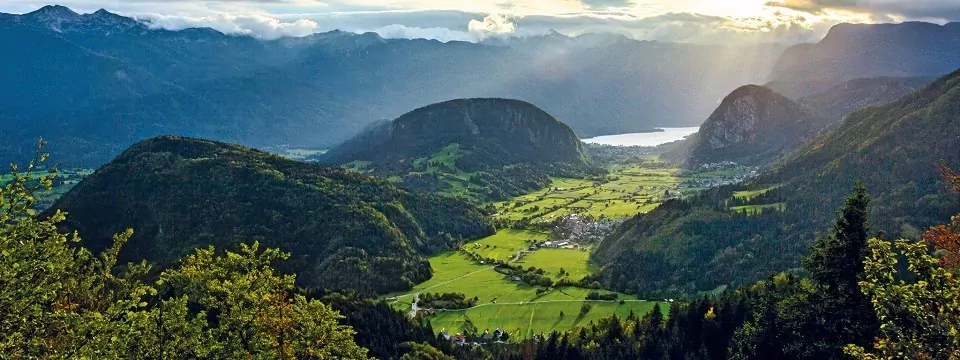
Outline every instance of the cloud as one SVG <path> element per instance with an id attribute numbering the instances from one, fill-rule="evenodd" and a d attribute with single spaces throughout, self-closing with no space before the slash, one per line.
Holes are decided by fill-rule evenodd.
<path id="1" fill-rule="evenodd" d="M 137 17 L 145 20 L 151 28 L 161 28 L 171 30 L 179 30 L 187 28 L 208 27 L 229 34 L 246 35 L 264 39 L 273 39 L 290 36 L 296 37 L 309 35 L 316 32 L 319 26 L 315 21 L 304 19 L 288 22 L 284 22 L 278 19 L 264 15 L 239 15 L 221 14 L 210 16 L 197 17 L 169 16 L 157 14 L 146 14 Z"/>
<path id="2" fill-rule="evenodd" d="M 711 44 L 740 44 L 762 42 L 794 43 L 816 41 L 833 25 L 841 21 L 859 22 L 900 21 L 914 19 L 960 19 L 960 0 L 769 0 L 769 6 L 754 17 L 732 17 L 699 14 L 687 11 L 665 12 L 654 7 L 667 0 L 477 0 L 479 4 L 496 3 L 502 6 L 492 8 L 492 12 L 474 12 L 463 10 L 410 10 L 434 4 L 442 8 L 456 8 L 454 0 L 252 0 L 248 1 L 150 0 L 58 0 L 76 10 L 91 12 L 105 5 L 109 10 L 147 20 L 153 27 L 177 30 L 189 27 L 210 27 L 225 33 L 247 35 L 270 39 L 286 36 L 300 36 L 337 29 L 352 32 L 376 32 L 387 38 L 423 38 L 444 41 L 480 41 L 492 37 L 542 35 L 553 30 L 572 36 L 588 33 L 614 33 L 636 39 Z M 0 12 L 13 8 L 29 11 L 34 9 L 33 0 L 0 0 Z M 550 4 L 561 4 L 566 8 L 579 10 L 545 14 L 527 11 Z M 682 0 L 687 4 L 708 0 Z M 409 5 L 418 1 L 428 5 Z M 630 8 L 618 7 L 630 3 Z"/>
<path id="3" fill-rule="evenodd" d="M 834 22 L 812 22 L 802 16 L 779 15 L 775 18 L 762 17 L 741 19 L 686 13 L 668 13 L 646 18 L 620 12 L 585 13 L 565 15 L 532 15 L 516 18 L 501 14 L 487 15 L 453 11 L 421 11 L 405 12 L 389 11 L 383 12 L 308 14 L 294 14 L 275 17 L 264 14 L 240 15 L 219 14 L 195 17 L 145 14 L 138 17 L 148 20 L 152 27 L 176 30 L 191 27 L 209 27 L 225 33 L 248 35 L 266 39 L 273 39 L 284 36 L 300 36 L 337 29 L 356 33 L 375 32 L 386 38 L 420 38 L 444 41 L 463 41 L 478 42 L 491 37 L 520 37 L 541 35 L 556 31 L 571 36 L 589 33 L 603 33 L 620 34 L 633 39 L 710 44 L 740 44 L 764 42 L 796 43 L 814 41 L 822 37 Z"/>
<path id="4" fill-rule="evenodd" d="M 403 25 L 393 24 L 372 31 L 379 34 L 381 37 L 391 39 L 397 38 L 404 39 L 424 39 L 437 40 L 442 42 L 457 41 L 475 42 L 479 40 L 476 35 L 466 32 L 437 27 L 433 28 L 408 27 Z"/>
<path id="5" fill-rule="evenodd" d="M 516 25 L 514 24 L 509 16 L 500 14 L 493 14 L 484 17 L 482 20 L 470 20 L 467 27 L 469 32 L 478 35 L 481 39 L 489 35 L 500 35 L 514 33 L 516 30 Z"/>
<path id="6" fill-rule="evenodd" d="M 814 14 L 821 14 L 828 9 L 843 9 L 856 7 L 859 0 L 781 0 L 777 1 L 772 1 L 765 4 L 767 6 L 787 8 L 788 9 Z"/>
<path id="7" fill-rule="evenodd" d="M 581 0 L 581 2 L 586 8 L 591 9 L 597 9 L 620 8 L 632 7 L 636 3 L 632 0 Z"/>

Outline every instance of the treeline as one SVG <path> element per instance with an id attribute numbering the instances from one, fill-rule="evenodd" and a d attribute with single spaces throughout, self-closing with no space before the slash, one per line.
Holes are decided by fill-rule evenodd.
<path id="1" fill-rule="evenodd" d="M 614 293 L 609 293 L 603 294 L 599 292 L 593 291 L 588 293 L 585 300 L 593 300 L 612 301 L 618 299 L 618 294 Z"/>
<path id="2" fill-rule="evenodd" d="M 420 308 L 454 310 L 467 309 L 475 306 L 479 300 L 477 297 L 472 298 L 468 298 L 462 293 L 430 293 L 427 292 L 419 294 L 417 304 Z"/>

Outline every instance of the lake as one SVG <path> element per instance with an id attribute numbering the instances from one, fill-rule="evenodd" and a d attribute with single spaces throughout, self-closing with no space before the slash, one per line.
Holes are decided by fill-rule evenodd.
<path id="1" fill-rule="evenodd" d="M 581 139 L 586 143 L 619 146 L 655 146 L 683 139 L 685 137 L 697 132 L 700 127 L 684 127 L 682 128 L 662 128 L 662 132 L 638 133 L 621 134 L 615 135 L 601 136 L 588 139 Z"/>

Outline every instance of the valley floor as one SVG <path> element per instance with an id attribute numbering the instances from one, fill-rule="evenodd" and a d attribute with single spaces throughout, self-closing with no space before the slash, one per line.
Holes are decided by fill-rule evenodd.
<path id="1" fill-rule="evenodd" d="M 565 233 L 560 240 L 557 233 L 538 230 L 545 228 L 542 224 L 574 214 L 578 215 L 572 227 L 578 229 L 593 224 L 611 224 L 592 227 L 608 231 L 614 224 L 638 213 L 652 210 L 667 198 L 680 197 L 707 187 L 738 181 L 748 172 L 741 169 L 733 169 L 691 172 L 665 167 L 662 163 L 652 162 L 643 164 L 615 166 L 604 183 L 581 179 L 554 179 L 550 187 L 494 205 L 498 212 L 496 217 L 513 222 L 524 221 L 531 224 L 527 229 L 502 229 L 494 235 L 465 244 L 460 249 L 435 256 L 429 260 L 435 273 L 431 279 L 416 286 L 409 292 L 390 295 L 387 299 L 397 308 L 414 314 L 418 311 L 425 313 L 436 332 L 480 334 L 500 328 L 507 332 L 512 340 L 519 340 L 554 331 L 567 331 L 611 315 L 646 314 L 657 304 L 671 299 L 639 299 L 632 295 L 617 293 L 615 300 L 587 300 L 587 295 L 593 292 L 609 296 L 612 292 L 575 286 L 546 287 L 530 285 L 494 266 L 489 260 L 505 262 L 513 266 L 542 269 L 544 274 L 555 282 L 565 278 L 576 283 L 595 270 L 589 260 L 590 250 L 602 238 L 589 231 Z M 421 309 L 415 304 L 419 295 L 424 293 L 462 293 L 469 299 L 477 298 L 475 305 L 467 309 L 453 310 Z"/>

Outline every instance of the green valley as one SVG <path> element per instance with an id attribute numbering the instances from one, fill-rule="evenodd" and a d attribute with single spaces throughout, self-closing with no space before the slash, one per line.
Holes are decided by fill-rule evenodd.
<path id="1" fill-rule="evenodd" d="M 496 234 L 466 243 L 457 249 L 428 258 L 434 274 L 432 278 L 408 291 L 391 294 L 385 297 L 395 308 L 413 315 L 418 313 L 430 322 L 435 331 L 445 331 L 449 334 L 481 334 L 486 330 L 503 329 L 514 342 L 554 331 L 562 332 L 591 323 L 612 315 L 646 314 L 664 299 L 639 298 L 635 295 L 600 290 L 590 277 L 599 269 L 589 260 L 592 249 L 615 225 L 636 214 L 650 211 L 666 200 L 683 197 L 715 184 L 738 181 L 750 173 L 751 168 L 735 167 L 700 170 L 680 169 L 658 161 L 654 155 L 638 162 L 610 163 L 607 175 L 589 178 L 550 178 L 549 185 L 527 194 L 491 204 L 495 220 L 503 226 Z M 413 306 L 419 296 L 425 294 L 460 294 L 476 302 L 467 309 L 432 309 Z M 530 282 L 518 275 L 517 268 L 524 273 L 536 273 L 535 279 L 548 278 L 551 286 Z M 592 291 L 613 300 L 587 299 Z M 432 158 L 428 164 L 442 163 Z"/>

